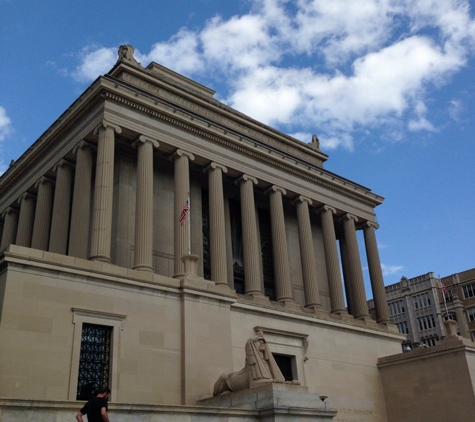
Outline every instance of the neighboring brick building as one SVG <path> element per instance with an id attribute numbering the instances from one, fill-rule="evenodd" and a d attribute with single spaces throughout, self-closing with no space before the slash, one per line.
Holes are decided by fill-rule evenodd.
<path id="1" fill-rule="evenodd" d="M 399 332 L 408 335 L 402 346 L 406 349 L 424 345 L 434 346 L 438 340 L 447 335 L 443 322 L 446 318 L 457 321 L 457 333 L 463 337 L 475 340 L 475 268 L 466 271 L 442 278 L 435 277 L 433 272 L 412 278 L 402 277 L 400 282 L 385 286 L 386 294 L 391 320 L 398 328 Z M 371 313 L 374 306 L 371 299 L 368 304 Z M 442 282 L 446 289 L 444 301 Z"/>

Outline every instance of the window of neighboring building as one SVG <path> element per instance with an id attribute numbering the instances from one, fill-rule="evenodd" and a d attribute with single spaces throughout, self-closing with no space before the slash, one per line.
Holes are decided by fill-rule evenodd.
<path id="1" fill-rule="evenodd" d="M 82 328 L 81 349 L 80 354 L 78 378 L 76 400 L 90 400 L 99 389 L 110 385 L 111 342 L 112 336 L 112 327 L 85 323 Z"/>
<path id="2" fill-rule="evenodd" d="M 399 332 L 405 334 L 409 334 L 408 326 L 406 321 L 401 322 L 397 323 L 397 325 Z"/>
<path id="3" fill-rule="evenodd" d="M 435 319 L 433 315 L 428 315 L 430 316 L 426 316 L 418 318 L 417 318 L 419 325 L 420 332 L 421 331 L 431 329 L 436 327 Z"/>
<path id="4" fill-rule="evenodd" d="M 467 314 L 470 322 L 475 322 L 475 307 L 471 307 L 473 308 L 467 308 Z"/>
<path id="5" fill-rule="evenodd" d="M 469 284 L 463 285 L 462 288 L 465 300 L 466 299 L 475 297 L 475 283 L 471 283 Z"/>
<path id="6" fill-rule="evenodd" d="M 424 293 L 413 296 L 414 303 L 415 309 L 420 309 L 431 306 L 431 302 L 430 297 L 428 292 L 427 292 L 425 293 Z"/>
<path id="7" fill-rule="evenodd" d="M 390 316 L 395 316 L 406 313 L 405 312 L 404 301 L 402 300 L 396 300 L 398 301 L 390 302 L 389 304 Z"/>

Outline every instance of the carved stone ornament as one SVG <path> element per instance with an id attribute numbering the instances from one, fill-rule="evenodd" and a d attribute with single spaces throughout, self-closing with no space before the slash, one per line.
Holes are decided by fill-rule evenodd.
<path id="1" fill-rule="evenodd" d="M 118 54 L 118 59 L 117 63 L 122 62 L 127 62 L 132 64 L 136 66 L 140 66 L 141 68 L 141 64 L 133 57 L 134 53 L 134 48 L 130 45 L 122 45 L 119 47 Z"/>
<path id="2" fill-rule="evenodd" d="M 248 340 L 245 345 L 246 359 L 244 368 L 237 372 L 233 372 L 228 374 L 224 373 L 219 377 L 214 386 L 213 397 L 225 392 L 230 392 L 247 389 L 269 383 L 284 383 L 285 380 L 275 360 L 261 331 L 259 331 L 256 336 Z"/>

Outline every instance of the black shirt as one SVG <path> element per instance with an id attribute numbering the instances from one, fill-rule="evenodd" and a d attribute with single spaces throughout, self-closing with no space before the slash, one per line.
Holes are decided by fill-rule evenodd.
<path id="1" fill-rule="evenodd" d="M 107 404 L 107 400 L 105 398 L 95 397 L 88 401 L 80 411 L 83 415 L 87 415 L 88 422 L 104 422 L 101 414 L 101 410 L 104 406 L 108 410 Z"/>

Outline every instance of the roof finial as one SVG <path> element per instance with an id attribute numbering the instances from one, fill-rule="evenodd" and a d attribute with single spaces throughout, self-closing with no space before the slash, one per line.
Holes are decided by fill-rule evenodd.
<path id="1" fill-rule="evenodd" d="M 142 65 L 133 57 L 134 53 L 134 48 L 130 45 L 128 45 L 124 44 L 119 47 L 118 54 L 118 59 L 117 63 L 122 62 L 127 62 L 134 65 L 138 66 Z"/>

